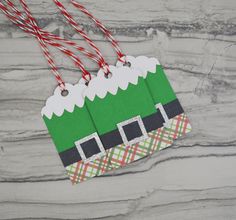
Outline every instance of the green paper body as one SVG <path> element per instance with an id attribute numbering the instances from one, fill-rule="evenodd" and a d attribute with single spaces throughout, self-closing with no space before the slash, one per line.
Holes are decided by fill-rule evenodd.
<path id="1" fill-rule="evenodd" d="M 62 116 L 60 117 L 53 115 L 51 119 L 48 119 L 48 118 L 44 116 L 43 118 L 47 126 L 49 132 L 59 153 L 71 148 L 75 145 L 74 142 L 95 132 L 96 132 L 96 129 L 86 106 L 85 105 L 81 108 L 75 106 L 74 110 L 72 113 L 65 111 L 64 112 Z"/>
<path id="2" fill-rule="evenodd" d="M 154 102 L 154 104 L 160 103 L 163 105 L 164 105 L 176 99 L 176 96 L 165 74 L 161 66 L 162 65 L 158 65 L 156 69 L 156 73 L 148 73 L 146 78 L 145 81 L 147 85 Z"/>
<path id="3" fill-rule="evenodd" d="M 74 111 L 70 113 L 66 111 L 59 117 L 55 115 L 50 119 L 43 117 L 47 127 L 59 153 L 74 147 L 75 142 L 95 132 L 101 135 L 111 131 L 117 129 L 117 123 L 127 120 L 138 115 L 144 117 L 152 114 L 156 112 L 155 104 L 160 103 L 164 105 L 176 99 L 176 96 L 165 74 L 160 65 L 158 65 L 156 69 L 156 73 L 148 73 L 145 79 L 140 77 L 137 85 L 130 84 L 126 90 L 119 89 L 116 95 L 113 95 L 109 93 L 102 99 L 96 96 L 92 102 L 86 97 L 85 104 L 82 108 L 75 106 Z"/>
<path id="4" fill-rule="evenodd" d="M 95 125 L 97 129 L 98 134 L 101 135 L 111 131 L 117 129 L 117 124 L 121 122 L 129 119 L 139 115 L 142 117 L 145 117 L 154 113 L 156 110 L 151 96 L 146 85 L 144 78 L 139 77 L 137 85 L 129 84 L 128 89 L 124 90 L 119 89 L 116 95 L 111 95 L 113 94 L 108 93 L 105 98 L 102 99 L 96 96 L 96 98 L 92 101 L 86 98 L 86 104 L 88 108 Z"/>

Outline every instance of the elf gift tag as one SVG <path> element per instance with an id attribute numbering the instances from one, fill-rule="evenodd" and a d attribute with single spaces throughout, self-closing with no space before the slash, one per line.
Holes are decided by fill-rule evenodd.
<path id="1" fill-rule="evenodd" d="M 167 78 L 164 72 L 162 67 L 159 62 L 156 58 L 150 58 L 143 56 L 136 57 L 130 56 L 126 56 L 123 58 L 126 62 L 126 65 L 132 68 L 137 69 L 141 72 L 143 77 L 152 97 L 154 103 L 157 109 L 161 112 L 163 117 L 165 121 L 164 126 L 166 131 L 171 139 L 176 139 L 187 133 L 191 131 L 191 126 L 189 120 L 186 115 Z M 118 61 L 117 66 L 119 67 L 124 65 L 123 62 Z"/>

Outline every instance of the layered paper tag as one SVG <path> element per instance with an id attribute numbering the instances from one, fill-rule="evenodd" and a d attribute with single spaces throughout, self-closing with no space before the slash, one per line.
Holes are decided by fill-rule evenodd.
<path id="1" fill-rule="evenodd" d="M 191 131 L 191 126 L 188 118 L 185 113 L 168 80 L 159 61 L 155 58 L 149 58 L 145 56 L 141 56 L 135 57 L 127 55 L 125 59 L 131 69 L 137 69 L 142 72 L 144 78 L 147 86 L 155 104 L 156 108 L 160 111 L 165 120 L 164 126 L 165 130 L 168 134 L 170 139 L 174 140 Z M 118 61 L 116 65 L 118 67 L 124 66 L 122 62 Z"/>
<path id="2" fill-rule="evenodd" d="M 191 130 L 189 122 L 158 61 L 153 59 L 149 59 L 145 57 L 137 58 L 130 57 L 131 67 L 123 66 L 118 63 L 117 66 L 110 66 L 111 76 L 106 78 L 102 70 L 98 72 L 97 77 L 94 77 L 87 86 L 81 82 L 76 85 L 65 84 L 68 91 L 68 96 L 63 96 L 58 88 L 55 90 L 54 95 L 48 99 L 45 106 L 42 110 L 42 115 L 46 125 L 56 146 L 57 150 L 70 178 L 73 183 L 81 182 L 95 176 L 101 175 L 108 171 L 125 165 L 151 154 L 156 151 L 167 147 L 171 145 L 175 139 Z"/>

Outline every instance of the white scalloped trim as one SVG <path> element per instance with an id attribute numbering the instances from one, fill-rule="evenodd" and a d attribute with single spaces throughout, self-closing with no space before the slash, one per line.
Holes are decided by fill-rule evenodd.
<path id="1" fill-rule="evenodd" d="M 43 108 L 41 112 L 42 116 L 46 116 L 47 118 L 51 119 L 53 114 L 60 116 L 64 113 L 65 110 L 69 112 L 73 112 L 74 110 L 75 105 L 81 108 L 84 104 L 83 91 L 87 88 L 84 84 L 80 83 L 76 85 L 72 85 L 67 83 L 65 85 L 66 88 L 69 92 L 69 94 L 65 97 L 61 95 L 61 91 L 59 87 L 56 88 L 53 95 L 47 99 L 46 104 Z"/>
<path id="2" fill-rule="evenodd" d="M 45 116 L 50 119 L 52 118 L 53 114 L 60 117 L 64 112 L 65 110 L 69 112 L 73 112 L 75 105 L 79 107 L 83 107 L 84 103 L 84 99 L 86 96 L 89 100 L 93 101 L 96 95 L 100 98 L 104 98 L 108 93 L 115 95 L 119 89 L 126 90 L 129 84 L 137 85 L 139 77 L 143 77 L 142 71 L 138 69 L 131 68 L 121 65 L 123 66 L 117 67 L 113 66 L 109 66 L 112 76 L 111 78 L 105 78 L 103 70 L 99 70 L 97 77 L 93 77 L 89 83 L 86 87 L 82 78 L 77 85 L 73 85 L 69 84 L 65 84 L 66 88 L 70 93 L 64 97 L 61 95 L 61 91 L 59 87 L 56 88 L 53 95 L 47 99 L 46 104 L 43 108 L 41 112 L 42 116 L 46 115 Z"/>
<path id="3" fill-rule="evenodd" d="M 142 73 L 143 77 L 146 78 L 148 72 L 155 73 L 156 71 L 156 66 L 161 64 L 159 62 L 156 58 L 149 58 L 145 56 L 141 56 L 135 57 L 128 55 L 126 55 L 125 58 L 126 62 L 130 62 L 131 64 L 131 68 L 135 68 L 139 69 Z M 119 61 L 118 61 L 116 65 L 118 67 L 124 66 L 123 65 L 123 63 Z"/>
<path id="4" fill-rule="evenodd" d="M 105 78 L 104 76 L 104 72 L 101 70 L 98 71 L 97 77 L 93 78 L 90 82 L 87 88 L 84 92 L 84 97 L 88 97 L 92 102 L 94 100 L 95 96 L 98 96 L 99 98 L 103 98 L 108 94 L 106 93 L 110 93 L 114 95 L 117 93 L 118 89 L 119 88 L 123 90 L 126 90 L 129 84 L 130 83 L 136 85 L 137 85 L 139 76 L 143 77 L 142 76 L 142 72 L 137 69 L 133 69 L 122 65 L 123 66 L 117 67 L 113 66 L 109 66 L 112 76 L 111 78 Z"/>

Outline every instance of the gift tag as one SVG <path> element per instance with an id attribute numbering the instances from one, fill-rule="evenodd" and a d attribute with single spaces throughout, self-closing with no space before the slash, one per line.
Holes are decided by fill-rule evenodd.
<path id="1" fill-rule="evenodd" d="M 96 132 L 96 129 L 90 116 L 90 114 L 85 104 L 83 96 L 83 92 L 87 87 L 81 83 L 82 84 L 73 85 L 66 83 L 65 86 L 67 94 L 63 94 L 58 86 L 53 95 L 47 99 L 46 104 L 43 108 L 41 112 L 46 125 L 53 140 L 56 146 L 58 153 L 64 152 L 70 149 L 75 146 L 75 142 L 84 137 Z M 67 165 L 66 161 L 63 161 L 64 165 Z"/>
<path id="2" fill-rule="evenodd" d="M 165 122 L 164 125 L 166 129 L 169 133 L 169 137 L 172 139 L 176 139 L 187 133 L 191 131 L 191 126 L 189 120 L 186 115 L 167 78 L 164 72 L 162 67 L 159 62 L 156 58 L 150 58 L 143 56 L 136 57 L 130 56 L 125 56 L 126 64 L 132 69 L 137 69 L 141 71 L 154 102 L 157 110 L 159 110 L 161 113 Z M 119 67 L 124 65 L 123 62 L 118 61 L 117 66 Z"/>

